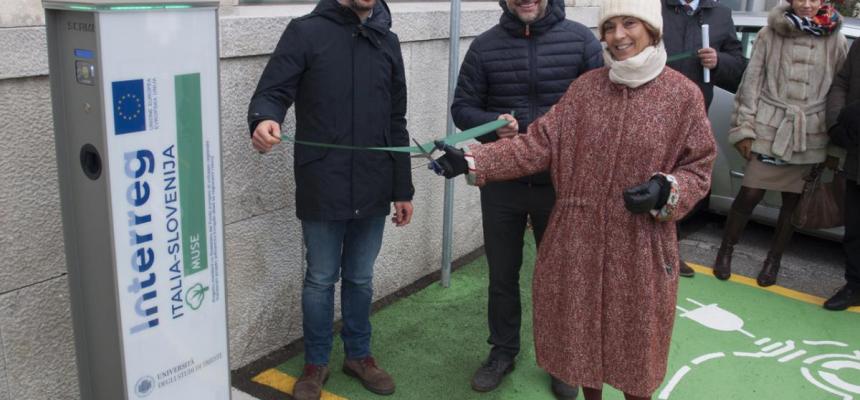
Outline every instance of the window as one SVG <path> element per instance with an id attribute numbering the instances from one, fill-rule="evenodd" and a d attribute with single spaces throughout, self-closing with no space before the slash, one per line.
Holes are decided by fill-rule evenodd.
<path id="1" fill-rule="evenodd" d="M 739 26 L 735 28 L 738 30 L 738 38 L 741 42 L 742 46 L 742 50 L 745 58 L 750 59 L 756 35 L 761 28 L 760 26 Z"/>

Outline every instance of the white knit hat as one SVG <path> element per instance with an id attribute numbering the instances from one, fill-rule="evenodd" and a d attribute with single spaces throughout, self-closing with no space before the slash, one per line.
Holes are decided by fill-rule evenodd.
<path id="1" fill-rule="evenodd" d="M 661 10 L 662 6 L 660 0 L 603 0 L 598 28 L 602 38 L 602 32 L 603 24 L 609 19 L 619 16 L 631 16 L 639 19 L 656 29 L 662 34 L 663 23 Z"/>

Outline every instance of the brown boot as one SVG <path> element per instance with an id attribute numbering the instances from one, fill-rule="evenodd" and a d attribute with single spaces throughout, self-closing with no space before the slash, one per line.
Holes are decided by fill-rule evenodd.
<path id="1" fill-rule="evenodd" d="M 728 280 L 731 276 L 731 266 L 734 243 L 727 243 L 724 239 L 718 251 L 713 270 L 713 273 L 716 278 L 720 280 Z"/>
<path id="2" fill-rule="evenodd" d="M 780 264 L 781 258 L 780 256 L 776 256 L 769 253 L 768 256 L 764 262 L 763 266 L 757 277 L 757 284 L 762 287 L 766 287 L 774 285 L 776 283 L 779 270 L 781 266 Z"/>
<path id="3" fill-rule="evenodd" d="M 750 215 L 739 212 L 732 209 L 729 213 L 724 233 L 720 247 L 714 264 L 713 273 L 715 277 L 721 280 L 728 280 L 731 276 L 731 267 L 733 247 L 738 241 L 748 221 Z"/>
<path id="4" fill-rule="evenodd" d="M 364 387 L 368 390 L 379 395 L 392 395 L 395 391 L 395 384 L 393 378 L 385 371 L 377 366 L 375 359 L 371 355 L 361 359 L 345 359 L 343 366 L 343 372 L 348 375 L 359 379 Z"/>
<path id="5" fill-rule="evenodd" d="M 306 364 L 303 369 L 303 373 L 294 386 L 293 393 L 294 400 L 319 400 L 321 395 L 322 388 L 329 376 L 330 371 L 326 365 L 320 365 Z"/>
<path id="6" fill-rule="evenodd" d="M 794 227 L 791 223 L 791 217 L 799 199 L 799 194 L 789 193 L 783 193 L 782 196 L 783 203 L 781 207 L 771 248 L 761 270 L 758 275 L 757 280 L 758 285 L 762 287 L 772 286 L 776 283 L 780 266 L 781 258 L 794 232 Z"/>

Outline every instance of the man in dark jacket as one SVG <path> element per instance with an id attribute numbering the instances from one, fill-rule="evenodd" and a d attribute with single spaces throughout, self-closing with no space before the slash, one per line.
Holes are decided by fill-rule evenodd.
<path id="1" fill-rule="evenodd" d="M 671 56 L 687 52 L 695 52 L 696 56 L 672 62 L 667 65 L 680 72 L 699 85 L 705 98 L 706 108 L 710 106 L 713 96 L 713 86 L 715 85 L 733 93 L 737 90 L 747 63 L 743 55 L 742 45 L 738 39 L 732 17 L 732 10 L 715 0 L 663 0 L 664 41 L 667 53 Z M 709 25 L 710 48 L 702 48 L 702 33 L 701 26 L 705 24 Z M 710 68 L 711 82 L 705 84 L 703 68 Z"/>
<path id="2" fill-rule="evenodd" d="M 742 45 L 737 38 L 732 16 L 732 10 L 715 0 L 663 0 L 664 43 L 669 57 L 692 51 L 696 55 L 667 64 L 672 68 L 680 72 L 699 86 L 703 94 L 707 110 L 713 98 L 713 85 L 718 86 L 730 92 L 736 92 L 743 75 L 747 62 L 743 56 Z M 711 47 L 702 49 L 702 25 L 709 24 L 709 36 Z M 687 277 L 694 277 L 694 270 L 682 260 L 680 266 L 680 275 Z M 710 83 L 704 82 L 704 68 L 710 69 Z M 683 105 L 678 104 L 679 112 L 683 112 Z"/>
<path id="3" fill-rule="evenodd" d="M 294 152 L 297 217 L 301 220 L 307 261 L 302 297 L 305 368 L 294 389 L 295 399 L 318 399 L 323 385 L 329 374 L 328 364 L 332 343 L 332 323 L 334 308 L 334 286 L 339 277 L 343 278 L 341 290 L 343 325 L 341 333 L 346 355 L 343 371 L 360 379 L 366 388 L 378 394 L 392 394 L 395 388 L 393 378 L 376 365 L 370 349 L 371 333 L 369 314 L 371 309 L 373 266 L 381 245 L 385 220 L 394 202 L 396 226 L 404 226 L 411 220 L 413 191 L 409 155 L 382 152 L 354 151 L 296 144 Z M 390 31 L 391 15 L 383 0 L 321 0 L 311 14 L 292 20 L 286 29 L 261 77 L 249 107 L 248 119 L 254 148 L 264 153 L 280 142 L 280 128 L 288 108 L 295 102 L 296 139 L 330 144 L 360 146 L 405 146 L 409 144 L 406 122 L 406 91 L 404 67 L 398 37 Z"/>
<path id="4" fill-rule="evenodd" d="M 453 122 L 462 130 L 497 119 L 507 119 L 511 124 L 477 139 L 484 143 L 505 139 L 526 131 L 529 124 L 542 115 L 561 98 L 573 80 L 587 71 L 602 66 L 602 47 L 595 37 L 584 25 L 565 19 L 564 0 L 499 0 L 503 12 L 499 24 L 477 37 L 471 45 L 463 63 L 452 108 Z M 522 261 L 522 250 L 527 218 L 531 218 L 536 244 L 540 244 L 555 198 L 548 172 L 513 181 L 493 183 L 481 188 L 481 201 L 485 247 L 490 270 L 488 313 L 490 355 L 474 375 L 471 383 L 474 390 L 483 392 L 495 389 L 505 375 L 513 369 L 514 360 L 520 349 L 521 308 L 519 278 Z M 553 378 L 553 391 L 565 398 L 575 398 L 577 389 Z"/>
<path id="5" fill-rule="evenodd" d="M 824 303 L 824 308 L 836 311 L 844 310 L 851 306 L 860 306 L 860 185 L 860 123 L 860 41 L 855 41 L 851 47 L 844 65 L 835 78 L 827 98 L 827 119 L 831 143 L 844 148 L 847 153 L 843 169 L 847 179 L 845 199 L 845 230 L 843 245 L 846 256 L 845 286 Z"/>

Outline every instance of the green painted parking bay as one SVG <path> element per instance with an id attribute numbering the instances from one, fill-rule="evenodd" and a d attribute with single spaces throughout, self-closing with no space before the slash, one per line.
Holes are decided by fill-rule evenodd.
<path id="1" fill-rule="evenodd" d="M 757 288 L 753 279 L 735 276 L 728 283 L 716 280 L 707 268 L 696 266 L 697 276 L 693 279 L 681 278 L 669 365 L 663 385 L 654 394 L 654 399 L 738 400 L 785 399 L 860 399 L 860 317 L 856 308 L 845 312 L 829 312 L 820 307 L 821 299 L 777 287 L 766 289 Z M 379 363 L 394 376 L 397 384 L 396 394 L 385 397 L 372 394 L 339 370 L 343 359 L 342 343 L 336 339 L 331 361 L 332 375 L 325 387 L 328 399 L 553 399 L 549 386 L 549 378 L 535 363 L 531 320 L 531 283 L 535 246 L 530 240 L 526 245 L 526 262 L 522 271 L 523 313 L 522 348 L 515 369 L 495 391 L 483 394 L 473 392 L 468 381 L 488 352 L 486 320 L 487 263 L 483 257 L 457 270 L 452 276 L 451 288 L 446 289 L 435 283 L 386 307 L 373 315 L 373 352 Z M 257 376 L 254 380 L 289 394 L 295 376 L 301 373 L 303 360 L 301 354 Z M 606 386 L 604 399 L 623 399 L 622 394 Z"/>

